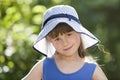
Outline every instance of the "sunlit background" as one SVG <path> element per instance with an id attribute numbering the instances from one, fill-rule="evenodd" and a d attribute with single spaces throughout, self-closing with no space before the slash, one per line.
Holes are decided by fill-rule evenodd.
<path id="1" fill-rule="evenodd" d="M 43 57 L 32 49 L 32 45 L 35 40 L 41 29 L 42 17 L 43 13 L 50 7 L 55 5 L 64 4 L 73 6 L 77 11 L 79 15 L 80 20 L 83 26 L 87 28 L 89 30 L 101 40 L 101 42 L 99 46 L 88 50 L 92 56 L 96 59 L 107 76 L 109 80 L 120 80 L 120 31 L 119 33 L 120 27 L 119 29 L 120 23 L 120 0 L 0 0 L 0 80 L 19 80 L 29 72 L 29 71 L 35 63 Z"/>

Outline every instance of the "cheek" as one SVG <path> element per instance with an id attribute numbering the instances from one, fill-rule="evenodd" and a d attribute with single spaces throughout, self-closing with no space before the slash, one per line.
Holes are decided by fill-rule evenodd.
<path id="1" fill-rule="evenodd" d="M 52 43 L 55 49 L 57 50 L 61 49 L 61 44 L 59 43 Z"/>
<path id="2" fill-rule="evenodd" d="M 78 40 L 77 36 L 75 36 L 70 39 L 70 40 L 74 41 L 74 42 Z"/>
<path id="3" fill-rule="evenodd" d="M 73 43 L 77 45 L 75 46 L 79 46 L 81 42 L 80 35 L 76 35 L 72 40 Z"/>

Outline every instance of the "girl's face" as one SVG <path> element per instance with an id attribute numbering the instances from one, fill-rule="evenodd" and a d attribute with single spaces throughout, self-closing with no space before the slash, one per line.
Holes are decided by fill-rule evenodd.
<path id="1" fill-rule="evenodd" d="M 56 50 L 59 54 L 68 56 L 72 55 L 76 53 L 78 54 L 78 49 L 80 45 L 80 41 L 81 43 L 80 38 L 80 34 L 78 34 L 78 33 L 74 31 L 69 31 L 71 32 L 65 32 L 67 33 L 60 34 L 56 37 L 54 38 L 50 38 L 51 43 L 52 43 Z"/>

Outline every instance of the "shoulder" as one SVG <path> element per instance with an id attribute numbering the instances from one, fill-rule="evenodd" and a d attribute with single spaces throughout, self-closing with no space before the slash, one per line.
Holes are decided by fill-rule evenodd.
<path id="1" fill-rule="evenodd" d="M 108 80 L 105 74 L 102 70 L 98 64 L 96 64 L 96 66 L 93 76 L 93 80 Z"/>
<path id="2" fill-rule="evenodd" d="M 96 68 L 97 64 L 95 61 L 91 60 L 85 60 L 85 62 L 89 70 L 90 69 L 92 72 L 93 74 Z"/>
<path id="3" fill-rule="evenodd" d="M 22 80 L 40 80 L 42 78 L 43 70 L 43 63 L 45 59 L 41 59 L 43 60 L 38 61 L 32 68 L 30 71 Z"/>
<path id="4" fill-rule="evenodd" d="M 97 62 L 92 59 L 90 60 L 89 58 L 86 58 L 86 61 L 87 63 L 90 67 L 89 68 L 90 70 L 93 69 L 92 71 L 93 71 L 93 74 L 92 74 L 92 80 L 108 80 L 104 72 L 102 71 L 101 67 L 97 64 Z M 92 68 L 91 67 L 92 67 Z"/>
<path id="5" fill-rule="evenodd" d="M 84 66 L 83 70 L 84 68 L 84 71 L 86 71 L 85 75 L 86 73 L 88 77 L 89 76 L 91 79 L 95 71 L 97 65 L 95 64 L 97 63 L 91 62 L 85 62 Z M 89 74 L 88 75 L 88 73 L 89 73 Z"/>

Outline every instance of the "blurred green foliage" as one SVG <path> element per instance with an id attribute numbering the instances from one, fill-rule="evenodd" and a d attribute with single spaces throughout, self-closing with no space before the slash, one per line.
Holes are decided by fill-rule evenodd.
<path id="1" fill-rule="evenodd" d="M 98 59 L 98 63 L 101 65 L 109 80 L 119 80 L 120 78 L 120 50 L 120 40 L 119 42 L 120 36 L 119 28 L 120 24 L 120 0 L 73 0 L 23 0 L 0 0 L 0 80 L 18 80 L 25 76 L 31 68 L 37 61 L 43 57 L 42 55 L 36 53 L 31 47 L 39 32 L 40 32 L 40 28 L 42 21 L 42 16 L 45 11 L 50 7 L 55 5 L 64 4 L 70 5 L 74 7 L 77 11 L 79 15 L 81 23 L 89 30 L 93 33 L 101 40 L 101 44 L 97 47 L 99 48 L 90 49 L 94 58 Z"/>

